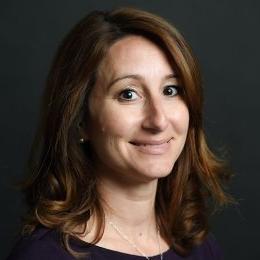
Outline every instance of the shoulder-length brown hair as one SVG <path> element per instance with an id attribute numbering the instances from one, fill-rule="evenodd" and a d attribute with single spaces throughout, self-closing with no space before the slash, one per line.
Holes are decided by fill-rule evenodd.
<path id="1" fill-rule="evenodd" d="M 121 8 L 108 12 L 94 11 L 81 20 L 71 31 L 64 40 L 59 48 L 48 76 L 42 109 L 42 117 L 30 160 L 30 176 L 26 183 L 25 190 L 29 208 L 25 229 L 30 232 L 39 225 L 57 229 L 63 234 L 63 241 L 67 250 L 77 256 L 70 246 L 69 237 L 76 234 L 76 227 L 84 227 L 81 231 L 85 232 L 86 224 L 93 213 L 98 218 L 98 231 L 93 243 L 97 242 L 102 236 L 104 225 L 104 214 L 97 189 L 95 173 L 92 169 L 91 150 L 88 146 L 80 143 L 80 130 L 82 122 L 87 125 L 87 117 L 88 97 L 95 83 L 99 66 L 112 44 L 126 36 L 133 35 L 140 35 L 152 41 L 164 51 L 173 67 L 176 69 L 184 88 L 183 98 L 189 110 L 190 121 L 186 144 L 170 175 L 159 180 L 155 204 L 158 224 L 162 236 L 180 255 L 187 255 L 194 245 L 201 243 L 205 238 L 208 232 L 209 199 L 221 206 L 230 200 L 223 190 L 222 184 L 227 174 L 225 167 L 208 148 L 203 130 L 202 113 L 203 98 L 202 93 L 201 78 L 198 66 L 189 46 L 181 35 L 174 27 L 158 16 L 147 12 L 131 8 Z"/>

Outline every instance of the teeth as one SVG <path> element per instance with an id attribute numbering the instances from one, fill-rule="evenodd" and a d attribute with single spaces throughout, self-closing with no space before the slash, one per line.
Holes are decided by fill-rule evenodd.
<path id="1" fill-rule="evenodd" d="M 136 144 L 134 145 L 141 146 L 156 146 L 158 144 Z"/>
<path id="2" fill-rule="evenodd" d="M 139 146 L 140 144 L 135 143 L 133 142 L 129 142 L 133 145 Z"/>
<path id="3" fill-rule="evenodd" d="M 130 142 L 132 145 L 141 146 L 148 146 L 148 145 L 152 146 L 154 144 L 144 144 L 140 143 Z M 174 138 L 172 138 L 165 143 L 168 143 Z M 156 145 L 155 143 L 154 145 Z"/>
<path id="4" fill-rule="evenodd" d="M 149 144 L 142 144 L 131 142 L 130 143 L 137 146 L 147 146 Z"/>

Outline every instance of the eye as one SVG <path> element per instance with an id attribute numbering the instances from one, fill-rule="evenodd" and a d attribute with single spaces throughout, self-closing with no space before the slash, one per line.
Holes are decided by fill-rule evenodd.
<path id="1" fill-rule="evenodd" d="M 166 86 L 163 91 L 163 94 L 167 96 L 175 96 L 179 94 L 179 90 L 180 88 L 178 86 L 174 85 L 168 85 L 170 86 Z"/>
<path id="2" fill-rule="evenodd" d="M 139 97 L 138 96 L 136 92 L 134 91 L 136 90 L 130 89 L 126 89 L 122 91 L 119 94 L 119 99 L 128 101 L 135 100 Z"/>

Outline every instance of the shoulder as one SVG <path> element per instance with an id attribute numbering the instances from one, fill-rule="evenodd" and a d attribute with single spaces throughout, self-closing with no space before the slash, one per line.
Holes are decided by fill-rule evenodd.
<path id="1" fill-rule="evenodd" d="M 205 259 L 220 260 L 224 260 L 223 253 L 213 234 L 209 234 L 205 241 L 199 246 L 195 247 L 192 254 L 195 258 L 196 259 Z"/>
<path id="2" fill-rule="evenodd" d="M 41 260 L 46 259 L 50 260 L 55 259 L 69 260 L 73 259 L 61 246 L 59 237 L 58 233 L 54 230 L 49 229 L 45 228 L 39 228 L 30 235 L 21 237 L 20 239 L 14 247 L 12 251 L 7 260 L 31 260 L 36 259 Z"/>

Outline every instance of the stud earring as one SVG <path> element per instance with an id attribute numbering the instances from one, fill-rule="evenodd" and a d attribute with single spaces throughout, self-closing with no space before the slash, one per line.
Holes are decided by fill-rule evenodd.
<path id="1" fill-rule="evenodd" d="M 79 141 L 80 143 L 84 143 L 85 142 L 84 138 L 80 138 Z"/>

